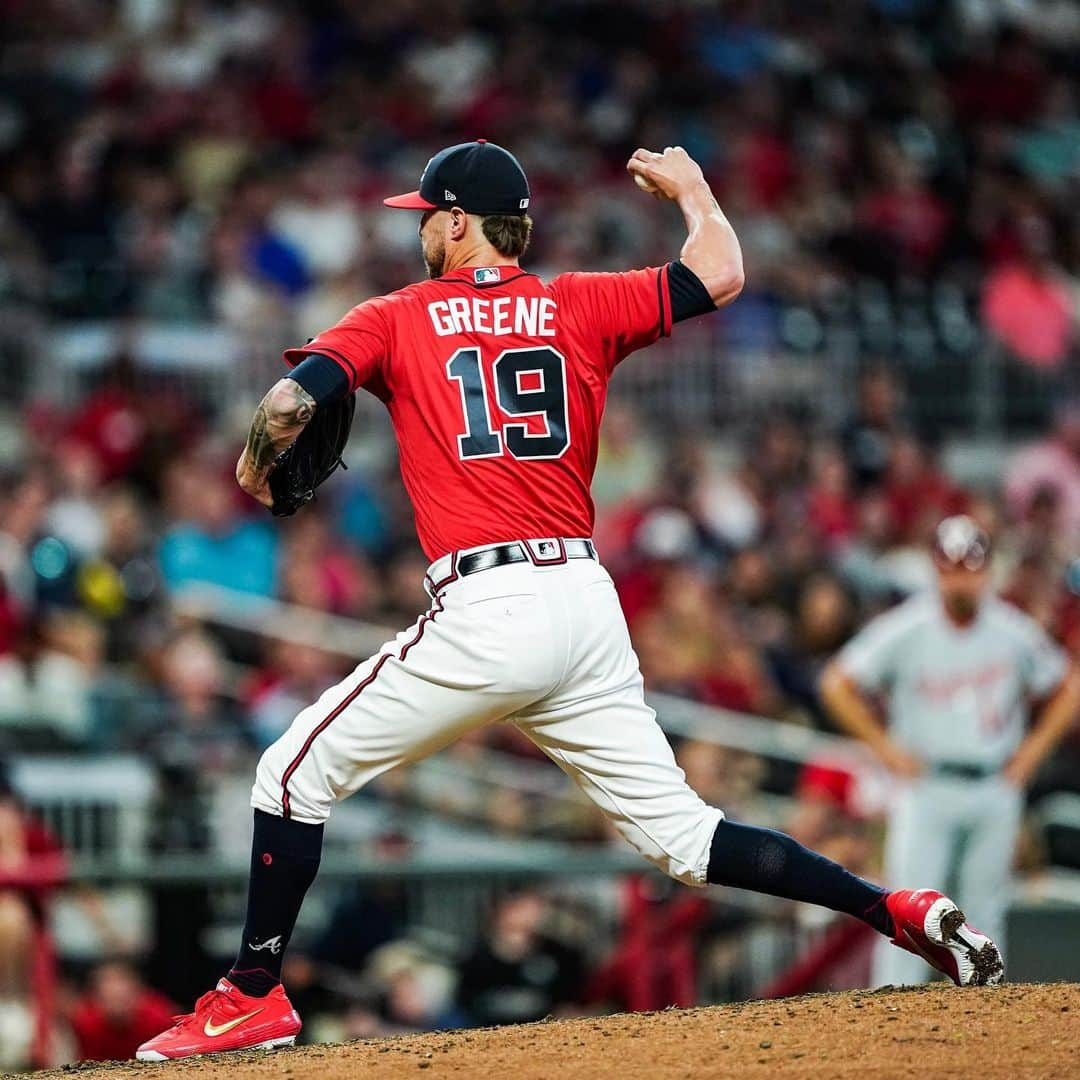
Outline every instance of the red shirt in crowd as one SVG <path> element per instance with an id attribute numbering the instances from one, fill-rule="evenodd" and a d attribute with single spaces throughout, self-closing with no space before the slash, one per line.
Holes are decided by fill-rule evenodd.
<path id="1" fill-rule="evenodd" d="M 131 1013 L 121 1023 L 109 1017 L 101 1006 L 93 999 L 84 999 L 76 1006 L 71 1022 L 78 1044 L 80 1059 L 95 1061 L 121 1061 L 133 1058 L 139 1046 L 170 1026 L 176 1007 L 166 998 L 152 989 L 143 988 Z"/>
<path id="2" fill-rule="evenodd" d="M 69 870 L 59 841 L 44 824 L 19 808 L 10 795 L 0 793 L 0 829 L 4 858 L 0 864 L 0 891 L 8 889 L 18 891 L 27 900 L 36 919 L 43 919 L 43 902 L 48 893 L 66 879 Z"/>
<path id="3" fill-rule="evenodd" d="M 1074 338 L 1073 321 L 1073 303 L 1069 283 L 1052 275 L 1040 274 L 1020 261 L 1000 266 L 991 273 L 986 282 L 982 305 L 983 316 L 988 326 L 1007 347 L 1021 358 L 1041 368 L 1052 368 L 1061 364 L 1067 357 Z"/>

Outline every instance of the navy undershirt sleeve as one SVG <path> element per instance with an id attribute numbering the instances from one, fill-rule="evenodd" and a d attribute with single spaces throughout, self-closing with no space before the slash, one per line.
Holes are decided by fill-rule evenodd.
<path id="1" fill-rule="evenodd" d="M 286 377 L 294 380 L 319 404 L 344 398 L 348 394 L 350 385 L 349 378 L 342 366 L 329 357 L 317 353 L 309 356 L 289 372 Z"/>
<path id="2" fill-rule="evenodd" d="M 716 311 L 716 306 L 704 285 L 695 273 L 677 259 L 668 265 L 668 281 L 671 305 L 672 323 L 677 322 Z"/>

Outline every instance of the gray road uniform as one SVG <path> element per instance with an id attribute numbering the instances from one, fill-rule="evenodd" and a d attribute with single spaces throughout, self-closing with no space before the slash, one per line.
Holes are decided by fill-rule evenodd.
<path id="1" fill-rule="evenodd" d="M 1025 734 L 1031 700 L 1049 696 L 1061 683 L 1068 669 L 1065 654 L 1032 619 L 997 598 L 984 599 L 974 623 L 962 628 L 949 621 L 936 593 L 918 595 L 871 622 L 839 654 L 840 669 L 866 693 L 882 698 L 893 741 L 927 762 L 925 775 L 904 785 L 889 809 L 885 859 L 886 884 L 895 888 L 913 880 L 950 893 L 965 911 L 969 921 L 1002 945 L 1004 916 L 1009 897 L 1012 859 L 1021 818 L 1022 794 L 999 775 Z M 917 957 L 893 947 L 883 940 L 874 960 L 875 984 L 924 982 L 931 970 Z"/>

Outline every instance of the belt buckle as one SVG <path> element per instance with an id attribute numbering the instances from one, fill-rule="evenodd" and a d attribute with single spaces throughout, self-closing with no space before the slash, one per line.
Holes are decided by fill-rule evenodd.
<path id="1" fill-rule="evenodd" d="M 533 564 L 537 566 L 554 565 L 561 565 L 567 561 L 567 555 L 564 541 L 558 537 L 530 540 L 523 541 L 526 553 Z"/>

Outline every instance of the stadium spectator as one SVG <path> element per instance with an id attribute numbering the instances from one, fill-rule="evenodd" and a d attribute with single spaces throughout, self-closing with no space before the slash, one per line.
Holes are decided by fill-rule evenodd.
<path id="1" fill-rule="evenodd" d="M 789 639 L 769 652 L 769 660 L 772 676 L 787 702 L 797 707 L 819 727 L 828 727 L 827 715 L 818 694 L 818 683 L 822 670 L 835 651 L 850 635 L 854 622 L 854 613 L 850 598 L 835 578 L 824 574 L 807 579 L 799 596 L 795 620 Z"/>
<path id="2" fill-rule="evenodd" d="M 488 933 L 460 967 L 457 1003 L 474 1026 L 537 1021 L 576 1001 L 581 991 L 582 958 L 577 951 L 546 936 L 544 926 L 548 906 L 543 897 L 535 893 L 525 892 L 509 896 L 496 906 Z"/>
<path id="3" fill-rule="evenodd" d="M 158 557 L 166 585 L 173 592 L 201 583 L 264 596 L 275 593 L 278 562 L 278 535 L 266 522 L 253 520 L 240 514 L 231 478 L 223 464 L 212 457 L 178 462 L 167 472 L 168 500 L 175 522 L 159 542 Z"/>
<path id="4" fill-rule="evenodd" d="M 1071 538 L 1074 553 L 1080 543 L 1080 396 L 1075 396 L 1060 403 L 1056 410 L 1053 430 L 1045 439 L 1021 451 L 1009 465 L 1005 479 L 1005 489 L 1011 513 L 1016 520 L 1025 520 L 1033 510 L 1037 510 L 1036 498 L 1046 498 L 1045 493 L 1053 492 L 1058 504 L 1065 537 Z"/>
<path id="5" fill-rule="evenodd" d="M 244 693 L 246 707 L 249 711 L 251 731 L 258 746 L 265 749 L 285 731 L 296 715 L 339 679 L 339 666 L 332 654 L 312 646 L 291 642 L 273 641 L 266 644 L 266 665 L 253 675 Z"/>
<path id="6" fill-rule="evenodd" d="M 180 632 L 168 642 L 154 660 L 159 680 L 158 693 L 142 702 L 139 717 L 134 723 L 141 746 L 161 762 L 184 770 L 196 783 L 241 766 L 250 755 L 251 745 L 246 718 L 230 699 L 225 678 L 225 658 L 218 641 L 200 629 L 192 628 Z"/>
<path id="7" fill-rule="evenodd" d="M 86 992 L 75 1004 L 71 1017 L 71 1025 L 77 1041 L 79 1059 L 86 1061 L 121 1061 L 131 1059 L 140 1043 L 169 1025 L 171 1016 L 178 1011 L 168 999 L 143 984 L 134 970 L 125 962 L 111 961 L 97 965 L 90 975 Z"/>
<path id="8" fill-rule="evenodd" d="M 939 259 L 949 225 L 950 212 L 943 200 L 927 187 L 922 177 L 918 163 L 896 146 L 885 141 L 877 150 L 879 183 L 867 196 L 856 212 L 858 221 L 869 233 L 869 242 L 887 249 L 896 273 L 925 273 L 933 268 Z"/>
<path id="9" fill-rule="evenodd" d="M 136 389 L 136 366 L 131 356 L 121 352 L 108 363 L 95 382 L 95 386 L 68 422 L 68 440 L 72 445 L 68 453 L 72 456 L 77 448 L 83 448 L 89 456 L 89 461 L 76 459 L 73 463 L 92 473 L 90 484 L 124 476 L 136 468 L 147 441 L 147 419 Z"/>
<path id="10" fill-rule="evenodd" d="M 827 546 L 832 550 L 840 547 L 851 538 L 856 528 L 856 503 L 852 493 L 847 463 L 839 452 L 831 446 L 824 446 L 819 448 L 812 467 L 813 479 L 807 497 L 807 522 Z"/>
<path id="11" fill-rule="evenodd" d="M 26 625 L 13 651 L 0 658 L 0 727 L 8 728 L 21 745 L 41 749 L 85 745 L 93 739 L 95 724 L 93 695 L 104 656 L 104 638 L 99 625 L 92 618 L 77 611 L 55 610 Z"/>
<path id="12" fill-rule="evenodd" d="M 904 542 L 918 542 L 942 515 L 962 510 L 965 497 L 940 469 L 935 461 L 930 447 L 909 433 L 894 439 L 882 487 L 888 503 L 894 539 Z"/>
<path id="13" fill-rule="evenodd" d="M 14 789 L 5 764 L 0 760 L 0 1061 L 8 1068 L 21 1068 L 30 1063 L 33 1025 L 32 974 L 42 945 L 41 931 L 47 917 L 47 899 L 51 891 L 66 878 L 67 867 L 59 842 L 47 828 L 23 807 Z M 49 1028 L 56 1019 L 49 1016 Z"/>
<path id="14" fill-rule="evenodd" d="M 1019 357 L 1037 367 L 1053 368 L 1063 364 L 1075 339 L 1075 327 L 1080 309 L 1074 297 L 1075 287 L 1053 262 L 1050 249 L 1051 231 L 1049 223 L 1033 213 L 1027 213 L 1018 225 L 1019 258 L 1004 263 L 992 270 L 986 280 L 983 301 L 984 319 L 994 335 Z"/>
<path id="15" fill-rule="evenodd" d="M 606 410 L 598 453 L 597 469 L 592 486 L 593 498 L 599 512 L 628 500 L 645 498 L 653 491 L 656 480 L 657 464 L 655 447 L 643 435 L 641 419 L 631 407 L 625 403 L 615 402 Z"/>
<path id="16" fill-rule="evenodd" d="M 311 512 L 291 522 L 283 544 L 280 559 L 281 568 L 280 596 L 285 600 L 337 614 L 361 617 L 370 615 L 377 606 L 377 585 L 369 565 L 363 561 L 335 534 L 331 523 L 318 507 L 313 507 Z"/>
<path id="17" fill-rule="evenodd" d="M 859 376 L 857 409 L 841 433 L 841 441 L 858 490 L 864 491 L 881 481 L 888 467 L 893 441 L 904 428 L 900 402 L 900 392 L 894 371 L 888 366 L 879 363 L 868 366 Z"/>

